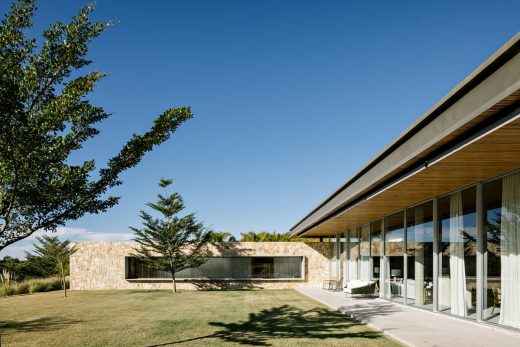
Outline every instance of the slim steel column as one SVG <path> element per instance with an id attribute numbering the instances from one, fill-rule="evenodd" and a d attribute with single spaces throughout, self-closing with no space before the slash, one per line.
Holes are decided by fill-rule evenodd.
<path id="1" fill-rule="evenodd" d="M 407 251 L 407 209 L 405 209 L 403 215 L 403 240 L 404 238 L 403 251 L 404 255 L 403 256 L 403 263 L 404 261 L 403 268 L 403 283 L 402 281 L 403 286 L 404 304 L 408 304 L 407 299 L 408 299 L 407 290 L 408 269 L 407 258 L 408 258 Z"/>
<path id="2" fill-rule="evenodd" d="M 438 198 L 434 198 L 433 201 L 433 311 L 438 313 L 438 300 L 439 268 L 439 255 L 438 257 L 440 247 L 439 246 L 440 241 L 439 234 L 439 229 L 438 206 Z"/>
<path id="3" fill-rule="evenodd" d="M 476 283 L 477 288 L 476 289 L 476 317 L 477 321 L 482 321 L 483 316 L 482 311 L 483 307 L 484 283 L 483 279 L 484 273 L 484 243 L 485 239 L 484 228 L 484 215 L 482 195 L 482 185 L 480 182 L 476 187 L 476 209 L 477 231 L 476 229 L 477 237 L 477 253 L 476 258 L 477 262 Z"/>

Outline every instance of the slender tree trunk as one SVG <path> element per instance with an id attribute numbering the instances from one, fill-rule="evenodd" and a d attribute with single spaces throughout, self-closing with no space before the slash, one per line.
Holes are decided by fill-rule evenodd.
<path id="1" fill-rule="evenodd" d="M 63 263 L 63 262 L 60 261 L 59 263 L 60 265 L 62 281 L 62 286 L 64 290 L 64 296 L 66 299 L 67 295 L 67 292 L 65 278 Z"/>
<path id="2" fill-rule="evenodd" d="M 172 273 L 172 292 L 175 293 L 176 293 L 176 286 L 175 273 Z"/>

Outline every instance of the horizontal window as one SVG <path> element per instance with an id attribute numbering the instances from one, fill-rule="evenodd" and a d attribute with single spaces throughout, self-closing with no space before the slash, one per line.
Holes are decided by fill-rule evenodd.
<path id="1" fill-rule="evenodd" d="M 207 262 L 198 267 L 185 269 L 175 274 L 176 279 L 284 279 L 303 279 L 302 267 L 303 265 L 303 257 L 299 256 L 283 256 L 265 257 L 253 256 L 245 257 L 210 257 Z M 169 272 L 156 269 L 147 265 L 136 258 L 132 257 L 126 257 L 125 264 L 125 279 L 170 279 L 171 275 Z"/>

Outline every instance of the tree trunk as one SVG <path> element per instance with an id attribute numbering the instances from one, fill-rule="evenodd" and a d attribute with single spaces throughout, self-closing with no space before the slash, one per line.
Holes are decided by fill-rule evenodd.
<path id="1" fill-rule="evenodd" d="M 176 274 L 172 273 L 172 292 L 175 293 L 176 293 L 176 284 L 175 275 Z"/>
<path id="2" fill-rule="evenodd" d="M 64 271 L 63 262 L 60 261 L 59 263 L 60 265 L 62 281 L 62 286 L 64 290 L 64 296 L 66 299 L 67 295 L 66 284 L 65 280 L 65 276 Z"/>

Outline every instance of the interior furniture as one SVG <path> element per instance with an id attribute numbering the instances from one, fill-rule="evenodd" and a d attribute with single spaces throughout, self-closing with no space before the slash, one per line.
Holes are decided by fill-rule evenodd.
<path id="1" fill-rule="evenodd" d="M 340 277 L 338 278 L 333 278 L 324 280 L 323 283 L 322 287 L 323 289 L 332 290 L 340 290 L 342 285 L 343 279 L 344 278 Z"/>
<path id="2" fill-rule="evenodd" d="M 370 296 L 374 294 L 376 286 L 376 281 L 353 280 L 348 282 L 344 288 L 345 296 L 347 297 L 355 295 L 359 295 Z"/>
<path id="3" fill-rule="evenodd" d="M 496 287 L 492 289 L 493 293 L 493 306 L 491 314 L 492 316 L 494 313 L 494 309 L 495 311 L 496 306 L 501 304 L 501 289 L 502 288 Z"/>

